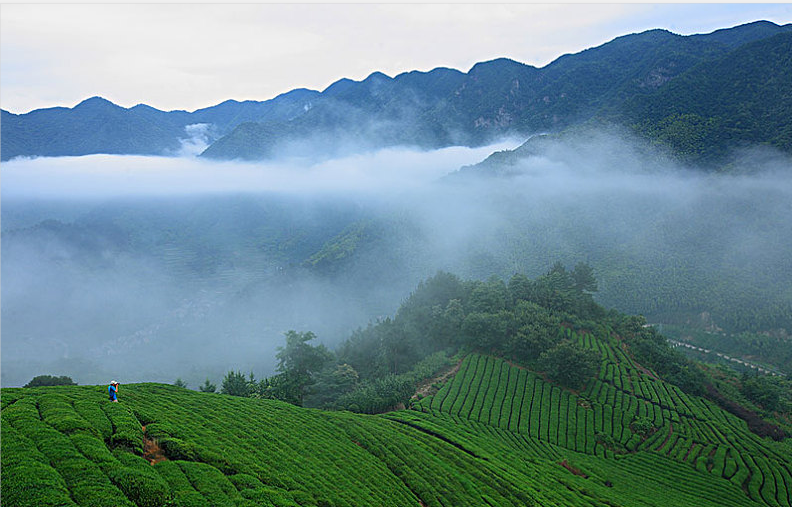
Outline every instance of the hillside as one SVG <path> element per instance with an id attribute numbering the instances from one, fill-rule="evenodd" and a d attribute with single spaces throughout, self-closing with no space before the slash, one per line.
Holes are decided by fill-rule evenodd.
<path id="1" fill-rule="evenodd" d="M 604 311 L 593 304 L 587 291 L 595 286 L 589 270 L 581 264 L 569 273 L 560 267 L 533 282 L 517 275 L 507 286 L 515 301 L 500 307 L 497 281 L 462 283 L 443 273 L 421 285 L 395 316 L 363 331 L 337 352 L 340 360 L 377 356 L 377 360 L 356 368 L 366 377 L 385 378 L 377 370 L 382 354 L 367 344 L 384 347 L 387 372 L 409 370 L 409 350 L 453 341 L 462 345 L 459 364 L 410 403 L 410 408 L 371 415 L 303 408 L 272 399 L 254 398 L 191 391 L 180 387 L 151 383 L 122 385 L 118 404 L 107 401 L 105 385 L 2 389 L 2 500 L 9 506 L 165 506 L 337 506 L 370 505 L 709 506 L 792 506 L 792 449 L 782 430 L 757 418 L 730 389 L 731 380 L 710 378 L 705 398 L 694 394 L 700 373 L 694 373 L 642 319 Z M 564 351 L 563 365 L 573 351 L 592 358 L 590 378 L 552 366 L 553 351 Z M 473 308 L 455 332 L 453 308 Z M 306 343 L 289 342 L 286 349 L 306 356 Z M 379 334 L 401 336 L 399 345 L 378 339 Z M 273 378 L 263 380 L 261 386 L 278 387 Z M 427 343 L 415 342 L 413 335 L 424 334 Z M 290 382 L 286 369 L 280 377 Z"/>
<path id="2" fill-rule="evenodd" d="M 469 418 L 470 409 L 502 399 L 483 392 L 499 393 L 527 379 L 537 386 L 543 384 L 531 375 L 479 356 L 471 356 L 454 382 L 437 396 L 444 400 L 432 414 L 428 400 L 421 405 L 428 412 L 400 411 L 381 416 L 367 416 L 302 409 L 275 401 L 242 399 L 153 384 L 121 386 L 121 404 L 104 401 L 104 387 L 4 389 L 2 393 L 3 505 L 185 505 L 323 505 L 659 505 L 755 505 L 740 488 L 744 482 L 758 505 L 788 505 L 789 465 L 782 451 L 754 440 L 747 444 L 757 457 L 723 444 L 719 448 L 705 441 L 691 444 L 695 452 L 687 453 L 691 439 L 652 439 L 640 445 L 640 451 L 617 456 L 594 441 L 594 428 L 603 425 L 600 404 L 590 411 L 574 404 L 576 397 L 548 387 L 543 411 L 520 410 L 513 403 L 514 422 Z M 569 400 L 590 426 L 581 426 L 580 437 L 538 438 L 540 421 L 557 433 L 558 414 L 549 408 L 555 399 Z M 478 363 L 499 369 L 513 380 L 484 384 L 468 370 Z M 467 392 L 474 389 L 483 393 L 456 409 L 446 391 Z M 657 421 L 679 415 L 643 399 L 632 408 L 652 407 Z M 543 400 L 539 386 L 522 398 L 523 408 Z M 709 424 L 711 436 L 729 425 L 727 416 Z M 155 441 L 166 458 L 152 465 L 149 460 L 162 459 L 150 454 Z M 619 425 L 625 442 L 632 442 L 630 430 Z M 657 435 L 666 436 L 665 425 Z"/>
<path id="3" fill-rule="evenodd" d="M 242 399 L 156 384 L 122 385 L 119 405 L 105 401 L 103 386 L 8 389 L 2 390 L 2 495 L 6 506 L 83 505 L 278 505 L 607 505 L 707 506 L 790 505 L 789 449 L 754 438 L 739 420 L 704 402 L 639 372 L 618 348 L 587 336 L 580 338 L 603 351 L 603 375 L 579 395 L 547 383 L 532 373 L 487 356 L 467 356 L 459 373 L 435 396 L 422 400 L 415 409 L 370 416 L 302 409 L 278 401 Z M 645 440 L 629 426 L 638 416 L 650 420 L 656 431 Z"/>
<path id="4" fill-rule="evenodd" d="M 207 124 L 211 131 L 204 157 L 219 159 L 263 159 L 286 155 L 304 155 L 308 151 L 319 157 L 399 145 L 436 148 L 454 145 L 479 146 L 508 135 L 524 137 L 541 132 L 558 132 L 593 121 L 607 121 L 627 126 L 697 162 L 719 162 L 728 143 L 770 144 L 785 150 L 789 147 L 788 131 L 775 132 L 788 110 L 788 45 L 782 34 L 789 34 L 792 25 L 780 26 L 764 21 L 692 36 L 681 36 L 661 29 L 626 35 L 580 53 L 562 56 L 541 69 L 502 57 L 475 64 L 467 73 L 440 67 L 427 72 L 408 72 L 392 77 L 376 71 L 360 82 L 342 78 L 321 92 L 298 89 L 266 101 L 229 101 L 197 111 L 160 111 L 142 104 L 127 110 L 95 96 L 71 108 L 50 108 L 19 115 L 2 112 L 2 157 L 78 155 L 94 153 L 176 154 L 189 125 Z M 687 93 L 698 89 L 696 98 Z"/>

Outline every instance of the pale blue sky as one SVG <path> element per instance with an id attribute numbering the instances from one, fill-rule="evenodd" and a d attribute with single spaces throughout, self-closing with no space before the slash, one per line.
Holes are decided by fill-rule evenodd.
<path id="1" fill-rule="evenodd" d="M 602 4 L 318 4 L 135 4 L 3 4 L 0 8 L 0 107 L 19 114 L 40 107 L 70 106 L 97 94 L 128 108 L 142 102 L 164 110 L 181 109 L 192 110 L 213 105 L 226 99 L 265 100 L 294 88 L 304 87 L 321 90 L 342 76 L 358 80 L 377 70 L 392 76 L 408 70 L 428 70 L 442 65 L 466 71 L 476 62 L 503 57 L 542 67 L 559 56 L 597 46 L 621 35 L 659 27 L 681 34 L 703 33 L 761 19 L 783 24 L 792 22 L 792 4 L 672 4 L 624 3 Z"/>

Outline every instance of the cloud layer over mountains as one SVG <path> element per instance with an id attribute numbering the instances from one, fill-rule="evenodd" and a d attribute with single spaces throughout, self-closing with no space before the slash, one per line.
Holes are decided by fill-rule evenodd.
<path id="1" fill-rule="evenodd" d="M 419 281 L 443 269 L 467 278 L 508 277 L 518 271 L 536 277 L 558 260 L 568 265 L 589 261 L 600 280 L 599 301 L 632 312 L 658 314 L 670 301 L 692 311 L 716 312 L 747 301 L 762 307 L 789 305 L 792 266 L 786 238 L 792 237 L 792 164 L 786 154 L 746 152 L 730 174 L 707 174 L 689 170 L 622 136 L 597 133 L 550 142 L 508 167 L 508 176 L 483 166 L 446 177 L 460 167 L 476 163 L 493 151 L 517 146 L 513 141 L 482 149 L 455 148 L 425 152 L 396 148 L 314 163 L 289 159 L 262 164 L 211 162 L 189 158 L 106 156 L 19 160 L 3 164 L 2 311 L 3 385 L 21 385 L 37 374 L 68 374 L 81 383 L 102 382 L 111 376 L 126 381 L 172 381 L 181 376 L 194 386 L 208 376 L 216 382 L 228 369 L 254 370 L 259 377 L 273 372 L 275 351 L 287 329 L 312 330 L 330 346 L 346 338 L 354 328 L 391 314 Z"/>

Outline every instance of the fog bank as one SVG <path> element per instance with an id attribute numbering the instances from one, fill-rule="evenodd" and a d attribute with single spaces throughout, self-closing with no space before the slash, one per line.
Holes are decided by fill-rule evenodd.
<path id="1" fill-rule="evenodd" d="M 10 161 L 2 169 L 2 384 L 21 385 L 37 374 L 70 375 L 79 383 L 101 383 L 112 377 L 125 382 L 187 380 L 193 389 L 207 377 L 217 383 L 229 369 L 253 370 L 258 377 L 274 373 L 274 355 L 287 329 L 312 330 L 330 347 L 347 337 L 352 330 L 393 312 L 419 281 L 443 269 L 467 278 L 508 277 L 519 271 L 537 277 L 558 260 L 568 265 L 589 261 L 601 283 L 597 300 L 625 311 L 663 317 L 670 311 L 693 314 L 708 311 L 724 325 L 733 308 L 783 307 L 792 301 L 792 262 L 787 241 L 792 235 L 792 165 L 788 157 L 768 152 L 745 152 L 729 174 L 707 174 L 678 165 L 622 136 L 596 134 L 547 143 L 498 177 L 484 174 L 486 167 L 443 177 L 515 142 L 477 149 L 458 148 L 430 151 L 396 148 L 314 163 L 290 159 L 267 163 L 210 162 L 190 157 L 97 156 Z"/>

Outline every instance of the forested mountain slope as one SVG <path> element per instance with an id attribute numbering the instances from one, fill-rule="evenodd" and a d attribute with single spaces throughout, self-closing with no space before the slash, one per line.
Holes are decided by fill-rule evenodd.
<path id="1" fill-rule="evenodd" d="M 787 42 L 780 34 L 789 33 L 791 25 L 778 26 L 766 20 L 702 35 L 680 36 L 661 29 L 626 35 L 598 47 L 559 58 L 541 69 L 503 58 L 476 64 L 466 73 L 441 67 L 428 72 L 407 72 L 391 78 L 377 71 L 361 82 L 341 78 L 322 92 L 298 89 L 266 101 L 229 101 L 190 113 L 183 111 L 163 112 L 142 104 L 128 109 L 92 97 L 73 108 L 50 108 L 17 115 L 2 111 L 2 157 L 77 155 L 95 153 L 174 154 L 179 150 L 187 125 L 207 124 L 206 157 L 222 159 L 258 159 L 309 153 L 320 156 L 400 145 L 435 148 L 453 145 L 482 145 L 504 136 L 525 136 L 542 132 L 558 132 L 594 119 L 631 125 L 640 133 L 698 161 L 716 161 L 730 142 L 768 143 L 786 150 L 788 133 L 774 129 L 787 110 L 789 73 Z M 686 91 L 695 90 L 706 99 L 700 102 Z"/>

